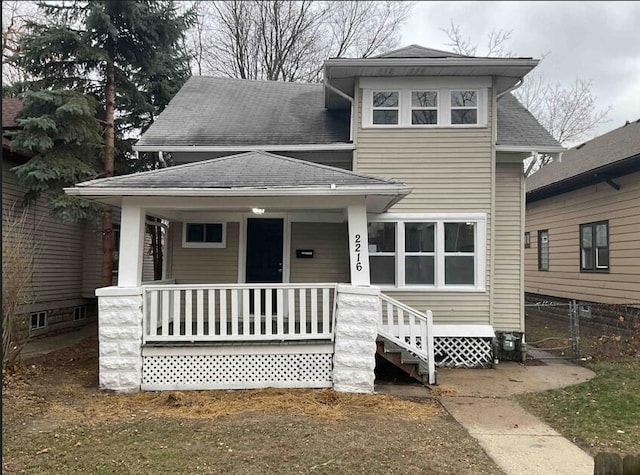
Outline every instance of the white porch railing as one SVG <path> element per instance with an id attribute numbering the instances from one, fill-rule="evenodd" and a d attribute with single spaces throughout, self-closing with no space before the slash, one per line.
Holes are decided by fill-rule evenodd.
<path id="1" fill-rule="evenodd" d="M 380 314 L 378 324 L 378 333 L 399 346 L 414 354 L 428 364 L 429 384 L 435 384 L 436 380 L 434 353 L 434 336 L 432 312 L 429 310 L 424 314 L 384 294 L 380 294 L 381 302 Z"/>
<path id="2" fill-rule="evenodd" d="M 143 343 L 156 342 L 206 342 L 251 341 L 320 340 L 333 340 L 333 334 L 337 285 L 333 283 L 319 284 L 237 284 L 215 285 L 143 285 Z"/>

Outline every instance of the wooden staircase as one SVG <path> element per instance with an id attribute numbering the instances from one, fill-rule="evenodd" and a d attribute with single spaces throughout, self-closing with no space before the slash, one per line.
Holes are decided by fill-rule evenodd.
<path id="1" fill-rule="evenodd" d="M 384 294 L 380 294 L 381 304 L 378 325 L 377 352 L 380 356 L 423 384 L 436 384 L 436 376 L 434 354 L 433 320 L 431 311 L 422 313 Z"/>
<path id="2" fill-rule="evenodd" d="M 410 377 L 422 384 L 429 385 L 429 368 L 428 363 L 419 357 L 384 337 L 379 336 L 377 340 L 377 354 L 404 372 Z"/>

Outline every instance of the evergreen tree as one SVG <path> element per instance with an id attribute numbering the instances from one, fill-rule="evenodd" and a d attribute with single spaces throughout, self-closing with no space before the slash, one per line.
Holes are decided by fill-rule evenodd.
<path id="1" fill-rule="evenodd" d="M 44 23 L 28 23 L 28 32 L 22 39 L 19 56 L 13 59 L 34 79 L 29 85 L 33 88 L 63 88 L 79 90 L 92 95 L 98 100 L 104 129 L 103 177 L 113 176 L 115 169 L 116 143 L 125 144 L 124 138 L 133 132 L 146 129 L 189 75 L 188 58 L 183 48 L 185 31 L 193 20 L 193 12 L 180 14 L 173 1 L 139 0 L 90 0 L 67 2 L 40 2 L 39 7 L 48 22 Z M 103 216 L 103 250 L 102 285 L 111 285 L 113 242 L 112 210 L 106 206 Z"/>
<path id="2" fill-rule="evenodd" d="M 25 201 L 32 202 L 43 192 L 51 191 L 49 205 L 53 215 L 63 222 L 81 222 L 95 219 L 101 208 L 89 202 L 65 195 L 62 188 L 99 176 L 100 164 L 100 156 L 103 146 L 101 125 L 96 118 L 96 102 L 94 98 L 75 91 L 65 90 L 44 90 L 25 93 L 22 109 L 17 118 L 17 122 L 21 129 L 11 134 L 11 146 L 13 150 L 28 151 L 31 156 L 29 161 L 12 169 L 24 187 Z"/>

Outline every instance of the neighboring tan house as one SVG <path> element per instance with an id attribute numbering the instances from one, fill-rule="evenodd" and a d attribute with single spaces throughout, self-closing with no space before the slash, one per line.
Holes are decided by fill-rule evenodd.
<path id="1" fill-rule="evenodd" d="M 46 193 L 28 207 L 27 223 L 32 229 L 35 241 L 35 259 L 31 290 L 32 304 L 25 309 L 31 336 L 37 336 L 74 328 L 96 320 L 96 306 L 95 289 L 100 286 L 100 250 L 97 230 L 78 224 L 62 224 L 49 217 Z M 2 98 L 2 205 L 4 222 L 10 215 L 19 216 L 23 211 L 23 191 L 11 169 L 28 161 L 28 153 L 12 152 L 10 138 L 4 136 L 4 132 L 17 130 L 16 117 L 22 108 L 22 101 L 18 98 Z M 3 239 L 3 246 L 11 245 Z"/>
<path id="2" fill-rule="evenodd" d="M 49 215 L 48 194 L 45 193 L 27 208 L 28 216 L 27 224 L 32 227 L 35 241 L 35 259 L 31 290 L 32 303 L 24 310 L 27 317 L 30 335 L 34 337 L 70 330 L 96 321 L 97 312 L 95 291 L 100 285 L 102 254 L 101 230 L 96 226 L 77 224 L 64 224 L 55 220 Z M 27 162 L 30 157 L 25 152 L 11 151 L 11 137 L 4 136 L 4 132 L 19 130 L 16 117 L 22 109 L 22 99 L 4 97 L 2 101 L 2 198 L 3 222 L 11 214 L 17 217 L 23 212 L 24 194 L 12 168 Z M 145 279 L 153 280 L 151 257 L 145 251 Z M 147 235 L 144 240 L 148 250 L 149 239 Z M 115 213 L 116 223 L 119 215 Z M 3 245 L 9 244 L 3 240 Z"/>
<path id="3" fill-rule="evenodd" d="M 560 160 L 548 164 L 527 179 L 526 236 L 529 241 L 525 254 L 525 290 L 536 297 L 540 296 L 610 304 L 638 304 L 640 300 L 640 165 L 640 119 L 611 131 L 567 151 Z"/>
<path id="4" fill-rule="evenodd" d="M 533 152 L 557 154 L 563 149 L 509 93 L 539 62 L 530 58 L 475 58 L 412 45 L 371 59 L 330 59 L 324 62 L 324 84 L 308 84 L 191 77 L 136 145 L 136 150 L 170 153 L 177 166 L 134 175 L 84 182 L 66 192 L 122 208 L 122 245 L 118 286 L 97 290 L 100 302 L 100 386 L 116 390 L 331 386 L 342 391 L 372 391 L 376 353 L 426 382 L 435 382 L 435 365 L 478 366 L 493 362 L 494 357 L 519 359 L 524 329 L 523 310 L 524 159 Z M 169 221 L 167 281 L 143 285 L 141 269 L 142 232 L 145 214 Z"/>

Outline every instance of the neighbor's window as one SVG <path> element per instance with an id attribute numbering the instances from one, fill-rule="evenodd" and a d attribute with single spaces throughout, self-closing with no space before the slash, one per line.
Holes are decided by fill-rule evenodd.
<path id="1" fill-rule="evenodd" d="M 434 125 L 438 124 L 438 91 L 411 91 L 411 121 L 412 125 Z"/>
<path id="2" fill-rule="evenodd" d="M 35 312 L 30 314 L 30 326 L 31 330 L 40 329 L 46 327 L 47 319 L 47 311 L 42 311 L 40 312 Z"/>
<path id="3" fill-rule="evenodd" d="M 221 248 L 225 247 L 225 223 L 221 222 L 216 222 L 214 223 L 185 223 L 183 230 L 183 247 L 204 247 Z"/>
<path id="4" fill-rule="evenodd" d="M 543 271 L 549 271 L 549 235 L 548 230 L 539 230 L 538 233 L 538 270 Z"/>
<path id="5" fill-rule="evenodd" d="M 76 307 L 74 310 L 74 321 L 86 320 L 86 306 L 79 306 L 81 307 Z"/>
<path id="6" fill-rule="evenodd" d="M 524 235 L 524 247 L 526 248 L 530 248 L 531 246 L 531 239 L 530 232 L 525 232 Z"/>
<path id="7" fill-rule="evenodd" d="M 372 283 L 381 284 L 395 284 L 396 278 L 395 272 L 396 252 L 396 223 L 390 222 L 386 223 L 378 222 L 368 223 L 368 237 L 370 261 L 370 278 Z"/>
<path id="8" fill-rule="evenodd" d="M 579 225 L 580 227 L 581 271 L 600 272 L 605 272 L 609 270 L 609 244 L 608 221 L 597 222 Z"/>
<path id="9" fill-rule="evenodd" d="M 481 257 L 477 251 L 477 246 L 482 247 L 478 234 L 478 222 L 430 220 L 420 221 L 369 222 L 369 246 L 371 283 L 379 285 L 393 285 L 399 288 L 419 286 L 438 288 L 461 286 L 479 288 L 483 287 L 483 283 L 478 281 L 478 276 Z"/>
<path id="10" fill-rule="evenodd" d="M 384 125 L 397 125 L 399 122 L 399 91 L 373 91 L 372 114 L 372 118 L 373 124 Z"/>
<path id="11" fill-rule="evenodd" d="M 455 90 L 450 93 L 451 121 L 451 125 L 473 125 L 478 124 L 478 92 L 471 90 Z"/>

